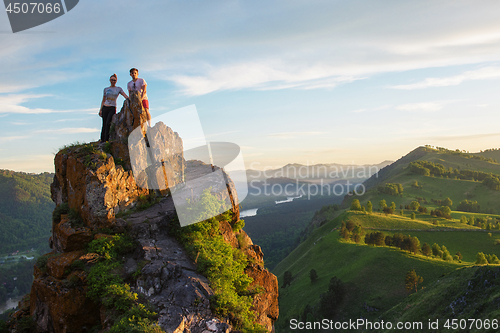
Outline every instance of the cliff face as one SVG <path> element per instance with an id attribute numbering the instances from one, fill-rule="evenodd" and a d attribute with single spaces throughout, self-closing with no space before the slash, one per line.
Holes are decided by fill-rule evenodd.
<path id="1" fill-rule="evenodd" d="M 123 268 L 119 273 L 144 300 L 153 305 L 159 317 L 158 324 L 167 332 L 232 332 L 231 323 L 213 316 L 209 300 L 213 293 L 208 280 L 197 272 L 196 264 L 170 232 L 170 226 L 177 213 L 168 189 L 193 177 L 202 170 L 219 168 L 193 161 L 186 163 L 182 155 L 182 141 L 176 133 L 160 122 L 148 131 L 144 125 L 144 111 L 137 96 L 131 96 L 131 102 L 126 101 L 121 111 L 113 119 L 110 144 L 91 144 L 65 148 L 55 156 L 56 173 L 51 187 L 53 200 L 56 204 L 51 241 L 52 251 L 35 265 L 34 280 L 30 296 L 29 311 L 39 332 L 86 332 L 99 323 L 105 332 L 113 324 L 113 313 L 88 298 L 87 270 L 74 270 L 76 263 L 88 268 L 95 264 L 97 255 L 86 251 L 88 243 L 97 238 L 108 237 L 105 233 L 128 233 L 138 247 L 123 258 Z M 276 277 L 263 267 L 263 254 L 259 246 L 255 246 L 243 230 L 234 233 L 229 222 L 221 221 L 219 228 L 224 240 L 235 248 L 239 248 L 251 259 L 244 272 L 253 279 L 252 286 L 260 286 L 263 291 L 253 296 L 253 307 L 259 324 L 271 332 L 278 315 L 278 285 Z M 217 197 L 231 201 L 234 221 L 239 220 L 239 206 L 234 185 L 228 180 L 227 188 L 212 190 Z M 116 216 L 144 204 L 148 197 L 156 197 L 158 203 L 149 208 L 121 218 Z M 132 174 L 129 148 L 146 164 L 139 168 L 143 173 Z M 126 142 L 130 133 L 140 125 L 147 138 Z M 152 158 L 147 148 L 155 146 L 162 151 L 169 151 L 168 156 L 159 154 Z"/>

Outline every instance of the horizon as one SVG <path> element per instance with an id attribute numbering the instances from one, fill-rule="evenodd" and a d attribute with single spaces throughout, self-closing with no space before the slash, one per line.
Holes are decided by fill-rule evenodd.
<path id="1" fill-rule="evenodd" d="M 417 147 L 429 145 L 476 152 L 497 147 L 500 98 L 496 92 L 500 89 L 500 24 L 494 14 L 500 9 L 500 3 L 464 4 L 408 1 L 384 6 L 382 2 L 356 1 L 345 3 L 316 2 L 307 4 L 267 2 L 208 4 L 142 3 L 126 0 L 117 8 L 112 1 L 81 2 L 70 12 L 45 24 L 15 34 L 11 32 L 6 12 L 0 15 L 0 27 L 5 47 L 0 53 L 6 79 L 0 86 L 0 168 L 30 173 L 54 172 L 53 156 L 61 146 L 75 142 L 90 142 L 98 139 L 102 123 L 97 113 L 110 74 L 118 73 L 117 86 L 126 87 L 130 67 L 139 68 L 139 76 L 147 81 L 152 118 L 189 105 L 196 105 L 205 138 L 210 141 L 226 141 L 240 145 L 247 170 L 254 162 L 266 167 L 298 163 L 364 165 L 395 161 Z M 146 15 L 150 17 L 140 28 L 130 23 Z M 119 97 L 117 113 L 123 102 L 123 97 Z"/>

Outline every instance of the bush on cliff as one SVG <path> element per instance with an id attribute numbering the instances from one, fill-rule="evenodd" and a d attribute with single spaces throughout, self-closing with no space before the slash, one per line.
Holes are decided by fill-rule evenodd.
<path id="1" fill-rule="evenodd" d="M 226 243 L 220 233 L 219 222 L 224 220 L 231 221 L 231 210 L 227 212 L 218 216 L 181 228 L 178 222 L 173 226 L 173 232 L 193 258 L 197 258 L 198 270 L 209 279 L 214 295 L 210 300 L 212 309 L 216 315 L 230 320 L 235 327 L 245 332 L 256 332 L 265 331 L 260 325 L 254 324 L 255 314 L 249 309 L 252 305 L 252 297 L 248 295 L 248 288 L 253 280 L 243 272 L 248 262 L 246 255 L 239 249 L 234 249 L 230 244 Z M 208 216 L 212 216 L 217 214 L 224 203 L 205 190 L 200 200 L 209 209 L 202 212 Z"/>
<path id="2" fill-rule="evenodd" d="M 94 265 L 91 269 L 87 279 L 89 287 L 88 296 L 97 302 L 101 302 L 106 308 L 115 312 L 116 316 L 114 324 L 109 331 L 115 333 L 139 332 L 142 333 L 160 333 L 164 331 L 155 323 L 157 314 L 146 307 L 145 305 L 138 302 L 138 294 L 130 292 L 130 286 L 124 282 L 122 278 L 114 272 L 118 270 L 122 267 L 122 263 L 119 258 L 125 253 L 136 247 L 128 235 L 121 234 L 110 237 L 105 237 L 94 240 L 88 245 L 88 252 L 97 253 L 100 257 L 100 261 Z"/>

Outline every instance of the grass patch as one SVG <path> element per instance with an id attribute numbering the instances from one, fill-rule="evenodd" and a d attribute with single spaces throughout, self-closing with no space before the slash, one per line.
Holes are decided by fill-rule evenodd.
<path id="1" fill-rule="evenodd" d="M 88 245 L 88 251 L 99 254 L 101 259 L 91 269 L 87 279 L 89 287 L 87 295 L 95 301 L 103 304 L 107 309 L 112 310 L 114 314 L 114 323 L 109 332 L 121 333 L 124 332 L 152 332 L 159 333 L 164 331 L 154 322 L 157 320 L 157 314 L 148 307 L 138 301 L 138 295 L 131 292 L 129 285 L 124 282 L 121 276 L 117 274 L 123 265 L 119 258 L 125 253 L 131 251 L 135 246 L 130 237 L 125 234 L 116 235 L 111 238 L 102 238 L 94 240 Z"/>
<path id="2" fill-rule="evenodd" d="M 214 292 L 214 296 L 210 300 L 211 308 L 216 315 L 230 320 L 234 327 L 244 332 L 265 332 L 264 328 L 254 323 L 255 315 L 251 308 L 252 298 L 249 294 L 248 288 L 253 280 L 243 272 L 247 264 L 247 256 L 239 249 L 235 249 L 225 242 L 219 230 L 219 222 L 223 220 L 231 221 L 231 214 L 227 212 L 216 217 L 181 228 L 177 220 L 171 231 L 183 245 L 193 258 L 197 256 L 198 269 L 200 273 L 207 277 Z M 209 191 L 205 191 L 200 199 L 206 209 L 201 211 L 198 207 L 192 207 L 194 213 L 207 214 L 216 215 L 223 203 L 211 195 Z"/>

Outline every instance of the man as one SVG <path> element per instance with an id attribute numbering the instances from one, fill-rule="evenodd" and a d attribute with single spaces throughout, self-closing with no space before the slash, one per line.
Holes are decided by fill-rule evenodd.
<path id="1" fill-rule="evenodd" d="M 130 70 L 130 76 L 132 77 L 132 81 L 129 82 L 127 86 L 130 95 L 132 91 L 139 91 L 142 99 L 142 104 L 145 110 L 146 110 L 146 114 L 149 126 L 151 126 L 151 116 L 149 112 L 149 103 L 146 91 L 147 89 L 147 84 L 145 80 L 141 78 L 138 78 L 138 71 L 135 67 Z"/>

